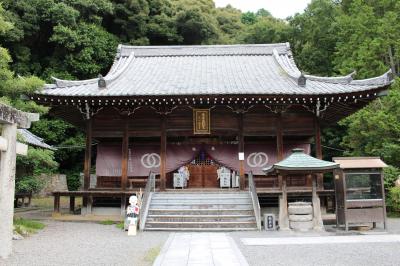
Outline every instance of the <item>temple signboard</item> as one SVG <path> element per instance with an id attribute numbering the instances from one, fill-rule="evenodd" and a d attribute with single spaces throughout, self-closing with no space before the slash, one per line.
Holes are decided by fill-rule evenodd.
<path id="1" fill-rule="evenodd" d="M 209 134 L 211 133 L 210 126 L 210 109 L 193 109 L 193 124 L 194 134 Z"/>

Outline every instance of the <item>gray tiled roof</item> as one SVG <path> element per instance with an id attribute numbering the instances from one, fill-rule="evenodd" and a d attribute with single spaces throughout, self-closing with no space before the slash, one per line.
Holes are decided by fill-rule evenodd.
<path id="1" fill-rule="evenodd" d="M 18 133 L 23 137 L 25 143 L 30 145 L 42 148 L 47 149 L 55 150 L 56 149 L 42 141 L 44 140 L 43 139 L 35 135 L 26 129 L 18 129 Z"/>
<path id="2" fill-rule="evenodd" d="M 172 95 L 242 95 L 249 94 L 272 95 L 317 95 L 347 93 L 366 91 L 390 85 L 392 79 L 390 73 L 388 72 L 379 77 L 365 80 L 353 80 L 352 75 L 341 77 L 320 77 L 302 74 L 295 64 L 288 42 L 279 44 L 247 45 L 178 46 L 131 46 L 119 45 L 115 61 L 108 74 L 104 78 L 107 88 L 99 88 L 98 84 L 99 78 L 77 81 L 71 81 L 55 79 L 55 84 L 48 84 L 40 94 L 59 96 L 149 96 Z M 299 80 L 305 77 L 307 83 L 303 86 Z"/>

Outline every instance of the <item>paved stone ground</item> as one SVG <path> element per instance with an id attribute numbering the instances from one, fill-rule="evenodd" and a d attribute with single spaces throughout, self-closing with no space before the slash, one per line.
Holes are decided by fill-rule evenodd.
<path id="1" fill-rule="evenodd" d="M 225 233 L 171 233 L 169 238 L 163 248 L 162 251 L 155 262 L 153 266 L 200 266 L 249 266 L 232 238 Z"/>
<path id="2" fill-rule="evenodd" d="M 142 266 L 151 265 L 167 239 L 169 234 L 161 232 L 150 232 L 140 233 L 136 236 L 128 237 L 126 232 L 119 229 L 114 225 L 104 225 L 92 223 L 80 223 L 66 222 L 46 221 L 47 227 L 38 233 L 23 240 L 13 241 L 13 255 L 7 260 L 0 260 L 0 265 L 31 265 L 38 266 L 47 265 L 51 266 L 62 265 L 132 265 Z"/>
<path id="3" fill-rule="evenodd" d="M 335 233 L 330 232 L 301 234 L 297 233 L 259 232 L 239 232 L 230 234 L 235 240 L 250 265 L 294 265 L 298 266 L 305 265 L 349 265 L 353 266 L 362 265 L 400 265 L 400 258 L 399 254 L 400 246 L 400 242 L 372 243 L 359 242 L 355 243 L 328 243 L 330 235 L 335 235 Z M 242 238 L 269 238 L 271 237 L 289 237 L 298 239 L 298 244 L 282 245 L 249 246 L 243 244 Z M 388 219 L 388 232 L 386 233 L 381 230 L 361 232 L 352 232 L 345 234 L 356 237 L 358 235 L 367 235 L 371 236 L 376 235 L 384 235 L 400 234 L 400 219 Z M 325 238 L 325 243 L 316 244 L 304 244 L 303 238 L 306 236 L 311 237 L 320 237 Z M 340 233 L 341 236 L 346 233 Z"/>

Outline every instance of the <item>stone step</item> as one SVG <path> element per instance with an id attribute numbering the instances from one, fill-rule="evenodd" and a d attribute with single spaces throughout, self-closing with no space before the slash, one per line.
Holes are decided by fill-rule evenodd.
<path id="1" fill-rule="evenodd" d="M 242 222 L 249 221 L 255 222 L 255 217 L 251 215 L 148 215 L 146 222 Z"/>
<path id="2" fill-rule="evenodd" d="M 247 203 L 239 204 L 238 203 L 234 204 L 227 204 L 229 203 L 221 204 L 193 204 L 189 203 L 173 204 L 160 204 L 162 203 L 157 204 L 151 203 L 150 208 L 153 209 L 253 209 L 253 208 L 252 204 Z"/>
<path id="3" fill-rule="evenodd" d="M 154 193 L 152 196 L 144 230 L 184 231 L 229 231 L 256 230 L 257 226 L 251 197 L 249 192 L 221 191 L 204 193 L 199 191 L 193 192 L 170 192 Z"/>
<path id="4" fill-rule="evenodd" d="M 149 209 L 148 215 L 152 215 L 205 215 L 254 215 L 254 211 L 252 207 L 251 208 L 249 207 L 250 208 L 236 209 Z"/>
<path id="5" fill-rule="evenodd" d="M 145 228 L 146 231 L 175 231 L 194 232 L 220 232 L 222 231 L 226 232 L 235 231 L 256 231 L 257 229 L 256 227 L 252 228 L 231 227 L 217 228 L 172 228 L 162 227 L 158 228 L 154 227 L 148 227 L 150 228 Z"/>
<path id="6" fill-rule="evenodd" d="M 256 228 L 256 222 L 254 221 L 239 221 L 217 222 L 211 221 L 213 222 L 201 222 L 197 221 L 189 222 L 172 222 L 156 221 L 150 222 L 151 221 L 147 222 L 145 228 L 180 228 L 227 228 L 225 227 L 232 228 Z"/>
<path id="7" fill-rule="evenodd" d="M 187 196 L 177 197 L 167 196 L 169 197 L 159 196 L 152 196 L 152 199 L 157 200 L 211 200 L 215 201 L 224 200 L 246 200 L 250 198 L 251 199 L 248 195 L 244 196 L 240 195 L 242 196 L 232 196 L 226 197 L 220 196 L 214 197 L 216 196 L 202 197 L 194 197 Z"/>
<path id="8" fill-rule="evenodd" d="M 229 197 L 230 198 L 245 197 L 249 197 L 249 193 L 247 192 L 245 193 L 213 193 L 205 194 L 203 193 L 199 194 L 191 193 L 162 193 L 164 194 L 159 193 L 155 193 L 154 192 L 153 197 L 166 198 L 171 198 L 169 197 L 176 198 L 186 198 L 184 197 L 191 198 L 211 198 L 209 197 L 218 198 L 225 198 Z"/>
<path id="9" fill-rule="evenodd" d="M 188 199 L 184 200 L 170 199 L 152 199 L 151 201 L 151 205 L 165 204 L 172 205 L 182 205 L 182 204 L 186 205 L 190 204 L 193 205 L 214 204 L 252 204 L 252 203 L 251 199 L 234 199 L 236 200 L 228 199 L 222 199 L 216 200 L 202 199 L 204 200 L 196 199 Z"/>

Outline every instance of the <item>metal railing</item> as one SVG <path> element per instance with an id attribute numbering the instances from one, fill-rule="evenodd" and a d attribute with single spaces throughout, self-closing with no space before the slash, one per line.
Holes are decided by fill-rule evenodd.
<path id="1" fill-rule="evenodd" d="M 261 230 L 261 211 L 259 202 L 256 189 L 255 183 L 253 178 L 253 174 L 251 171 L 248 176 L 248 184 L 249 190 L 252 200 L 255 216 L 258 230 Z"/>
<path id="2" fill-rule="evenodd" d="M 142 232 L 144 230 L 147 216 L 150 204 L 152 194 L 155 190 L 155 177 L 156 177 L 155 173 L 151 172 L 150 171 L 149 175 L 144 191 L 142 195 L 139 218 L 139 228 Z"/>

